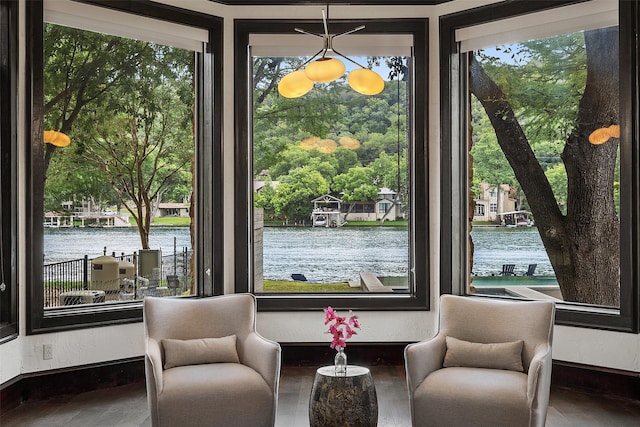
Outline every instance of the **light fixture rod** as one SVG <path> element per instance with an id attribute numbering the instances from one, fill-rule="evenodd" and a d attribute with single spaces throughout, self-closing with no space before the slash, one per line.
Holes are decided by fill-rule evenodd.
<path id="1" fill-rule="evenodd" d="M 332 51 L 336 54 L 343 58 L 360 67 L 361 68 L 367 68 L 355 61 L 339 52 L 333 49 Z"/>
<path id="2" fill-rule="evenodd" d="M 353 29 L 331 36 L 334 38 L 335 38 L 353 33 L 361 30 L 365 28 L 365 25 L 361 25 Z"/>
<path id="3" fill-rule="evenodd" d="M 333 39 L 341 36 L 348 35 L 361 30 L 365 28 L 365 25 L 361 25 L 357 27 L 332 36 L 328 33 L 327 14 L 323 8 L 322 13 L 324 30 L 324 34 L 320 34 L 309 32 L 300 28 L 294 28 L 294 31 L 304 34 L 310 35 L 323 38 L 324 47 L 300 66 L 296 68 L 296 71 L 300 69 L 315 59 L 318 55 L 322 54 L 322 58 L 326 57 L 326 52 L 330 51 L 361 68 L 367 68 L 334 49 L 333 48 L 332 43 Z"/>
<path id="4" fill-rule="evenodd" d="M 328 32 L 327 17 L 327 16 L 326 12 L 323 8 L 322 13 L 323 23 L 324 29 L 324 33 L 327 38 L 329 34 Z M 328 5 L 327 6 L 328 8 Z"/>

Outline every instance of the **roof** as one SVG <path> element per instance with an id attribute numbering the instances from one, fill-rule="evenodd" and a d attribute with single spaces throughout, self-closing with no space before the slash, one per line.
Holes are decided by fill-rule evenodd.
<path id="1" fill-rule="evenodd" d="M 517 211 L 502 212 L 497 215 L 501 215 L 518 214 L 531 214 L 531 212 L 524 210 L 519 210 Z"/>
<path id="2" fill-rule="evenodd" d="M 342 200 L 335 197 L 329 194 L 328 194 L 321 196 L 312 200 L 312 202 L 342 202 Z"/>
<path id="3" fill-rule="evenodd" d="M 184 203 L 164 202 L 166 203 L 160 203 L 159 206 L 160 209 L 184 209 L 189 208 L 189 204 L 185 203 Z"/>

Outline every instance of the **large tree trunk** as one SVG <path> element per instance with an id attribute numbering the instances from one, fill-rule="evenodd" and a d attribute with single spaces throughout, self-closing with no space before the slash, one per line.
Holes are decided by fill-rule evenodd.
<path id="1" fill-rule="evenodd" d="M 568 176 L 567 216 L 562 215 L 551 188 L 505 95 L 474 58 L 471 62 L 471 90 L 482 104 L 495 130 L 498 142 L 513 170 L 529 203 L 544 245 L 556 275 L 564 300 L 569 301 L 619 307 L 619 222 L 615 209 L 613 194 L 613 182 L 618 144 L 617 138 L 598 146 L 589 144 L 588 137 L 593 130 L 618 123 L 619 114 L 618 35 L 615 27 L 585 32 L 587 56 L 587 78 L 585 91 L 579 105 L 578 122 L 566 142 L 562 156 Z"/>

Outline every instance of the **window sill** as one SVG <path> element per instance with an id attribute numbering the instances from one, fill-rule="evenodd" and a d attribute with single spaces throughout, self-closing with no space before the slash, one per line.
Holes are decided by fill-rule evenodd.
<path id="1" fill-rule="evenodd" d="M 279 295 L 272 295 L 261 294 L 256 295 L 258 302 L 258 311 L 307 311 L 323 309 L 329 306 L 340 308 L 381 311 L 405 311 L 409 310 L 424 311 L 431 310 L 426 295 L 395 294 L 376 295 L 368 294 L 349 295 L 343 294 L 313 294 L 297 295 L 293 294 Z"/>

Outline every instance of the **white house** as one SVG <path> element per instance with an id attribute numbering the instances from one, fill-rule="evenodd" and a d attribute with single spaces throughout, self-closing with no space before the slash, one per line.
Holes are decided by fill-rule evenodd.
<path id="1" fill-rule="evenodd" d="M 392 221 L 401 218 L 400 205 L 395 199 L 397 193 L 387 188 L 381 188 L 375 201 L 360 201 L 350 204 L 344 203 L 342 207 L 342 212 L 346 214 L 344 218 L 348 221 L 377 221 L 383 219 Z"/>
<path id="2" fill-rule="evenodd" d="M 499 186 L 493 186 L 484 182 L 480 184 L 480 193 L 475 195 L 474 200 L 474 212 L 473 221 L 496 222 L 500 222 L 500 214 L 504 212 L 510 212 L 518 210 L 520 202 L 514 195 L 514 190 L 509 184 L 502 184 Z"/>

